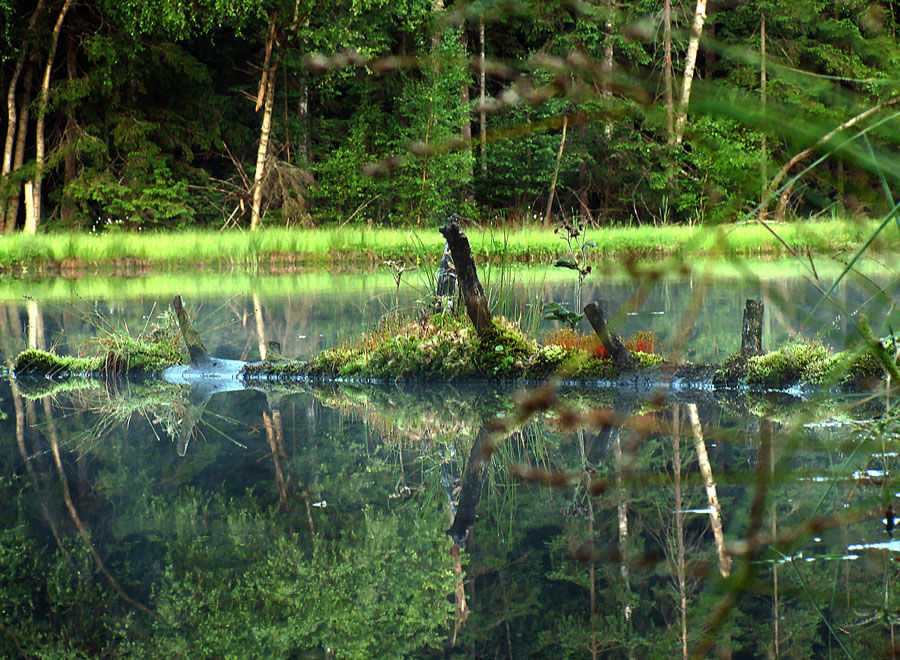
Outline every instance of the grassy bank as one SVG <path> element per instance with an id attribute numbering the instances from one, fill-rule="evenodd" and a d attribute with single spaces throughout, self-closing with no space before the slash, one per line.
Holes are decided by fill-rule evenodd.
<path id="1" fill-rule="evenodd" d="M 335 261 L 363 263 L 396 259 L 437 258 L 444 242 L 436 228 L 376 228 L 345 226 L 310 229 L 269 228 L 258 232 L 201 230 L 144 233 L 111 232 L 106 234 L 52 233 L 29 236 L 18 234 L 0 238 L 0 268 L 8 271 L 53 269 L 116 268 L 201 265 L 220 266 L 239 265 L 288 266 L 292 264 L 333 265 Z M 777 255 L 789 253 L 784 244 L 760 224 L 750 223 L 707 228 L 686 226 L 588 228 L 587 239 L 597 244 L 590 252 L 597 258 L 628 257 L 655 257 L 674 254 Z M 476 257 L 522 261 L 549 259 L 569 254 L 567 244 L 549 228 L 528 226 L 514 229 L 470 228 L 466 230 Z M 875 221 L 831 221 L 783 224 L 775 228 L 782 240 L 796 250 L 823 253 L 858 248 L 877 228 Z M 896 225 L 890 224 L 873 244 L 874 250 L 895 251 L 900 237 Z"/>

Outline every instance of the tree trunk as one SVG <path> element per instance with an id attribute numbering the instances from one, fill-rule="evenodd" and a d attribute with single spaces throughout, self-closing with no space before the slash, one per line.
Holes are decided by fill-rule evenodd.
<path id="1" fill-rule="evenodd" d="M 479 336 L 484 335 L 492 326 L 491 316 L 483 288 L 479 280 L 467 237 L 460 229 L 457 223 L 451 221 L 439 230 L 448 243 L 456 270 L 457 279 L 466 307 L 468 315 L 474 326 Z"/>
<path id="2" fill-rule="evenodd" d="M 37 113 L 35 171 L 33 179 L 33 212 L 31 216 L 26 215 L 25 233 L 36 233 L 37 224 L 42 215 L 42 182 L 45 153 L 45 121 L 49 99 L 49 90 L 53 64 L 57 47 L 59 34 L 66 14 L 71 5 L 73 0 L 65 0 L 59 13 L 53 29 L 51 45 L 44 71 L 41 89 L 38 99 Z M 26 209 L 28 208 L 26 198 Z"/>
<path id="3" fill-rule="evenodd" d="M 741 353 L 745 358 L 762 355 L 762 346 L 761 342 L 762 332 L 762 323 L 764 310 L 764 306 L 761 300 L 747 299 L 745 305 L 742 326 L 742 346 Z"/>
<path id="4" fill-rule="evenodd" d="M 17 93 L 18 82 L 24 67 L 24 55 L 16 64 L 12 74 L 7 96 L 7 129 L 5 138 L 0 185 L 0 217 L 5 223 L 6 213 L 12 203 L 12 196 L 17 195 L 17 191 L 10 180 L 12 170 L 18 114 L 17 100 Z"/>
<path id="5" fill-rule="evenodd" d="M 724 537 L 721 508 L 717 495 L 717 490 L 703 435 L 696 404 L 692 403 L 686 405 L 688 411 L 692 432 L 694 437 L 699 466 L 707 493 L 710 512 L 710 525 L 713 531 L 715 545 L 718 559 L 720 573 L 724 579 L 729 576 L 732 562 L 726 551 Z"/>
<path id="6" fill-rule="evenodd" d="M 706 0 L 698 0 L 695 11 L 694 19 L 692 23 L 690 37 L 686 55 L 682 86 L 682 91 L 675 123 L 675 143 L 680 144 L 683 139 L 692 84 L 700 38 L 705 18 Z"/>
<path id="7" fill-rule="evenodd" d="M 271 131 L 271 120 L 274 101 L 275 77 L 280 59 L 280 55 L 263 76 L 261 88 L 265 87 L 264 95 L 263 116 L 259 143 L 258 147 L 254 177 L 251 213 L 251 231 L 259 228 L 261 220 L 262 184 L 265 176 L 266 162 L 268 154 L 268 148 Z"/>
<path id="8" fill-rule="evenodd" d="M 760 75 L 760 88 L 761 108 L 764 114 L 766 110 L 767 94 L 766 47 L 766 26 L 765 15 L 762 13 L 760 25 L 761 66 Z M 767 143 L 765 134 L 763 134 L 761 144 L 761 151 L 760 155 L 761 165 L 761 178 L 762 184 L 759 214 L 759 218 L 764 221 L 767 215 L 767 201 L 769 196 L 766 188 L 767 176 Z"/>
<path id="9" fill-rule="evenodd" d="M 630 352 L 624 345 L 616 334 L 609 331 L 605 315 L 601 307 L 595 303 L 590 303 L 582 310 L 612 359 L 615 366 L 620 370 L 633 370 L 635 367 L 633 358 Z"/>
<path id="10" fill-rule="evenodd" d="M 18 199 L 18 190 L 9 179 L 11 174 L 14 170 L 13 157 L 18 148 L 18 144 L 16 140 L 17 128 L 17 120 L 21 120 L 21 113 L 19 112 L 18 85 L 23 70 L 29 57 L 28 51 L 24 49 L 15 65 L 10 80 L 7 93 L 7 128 L 5 138 L 2 164 L 0 164 L 0 220 L 3 224 L 4 231 L 12 231 L 13 227 L 5 227 L 11 206 L 15 204 L 16 212 L 13 216 L 13 224 L 17 215 L 18 205 L 17 201 L 13 203 L 13 198 Z M 44 0 L 38 0 L 37 4 L 29 18 L 27 32 L 33 32 L 38 16 L 42 13 Z M 26 79 L 26 94 L 30 92 L 30 69 Z M 20 128 L 23 138 L 26 133 Z"/>
<path id="11" fill-rule="evenodd" d="M 565 145 L 568 116 L 564 114 L 563 119 L 561 140 L 558 152 L 554 171 L 548 197 L 544 220 L 544 225 L 548 226 L 550 222 L 551 211 L 562 157 Z"/>
<path id="12" fill-rule="evenodd" d="M 24 164 L 25 144 L 27 138 L 30 115 L 30 106 L 29 97 L 33 75 L 33 71 L 30 67 L 26 72 L 23 84 L 23 92 L 19 97 L 18 124 L 16 131 L 15 150 L 11 174 L 15 174 Z M 6 210 L 4 228 L 7 233 L 11 233 L 15 228 L 19 209 L 21 193 L 21 186 L 10 184 L 9 196 L 9 204 Z"/>
<path id="13" fill-rule="evenodd" d="M 479 25 L 480 50 L 479 59 L 479 97 L 480 101 L 479 116 L 481 152 L 481 167 L 482 173 L 487 173 L 486 148 L 486 112 L 485 108 L 486 98 L 485 44 L 485 26 L 483 18 L 479 18 Z"/>
<path id="14" fill-rule="evenodd" d="M 667 127 L 667 144 L 675 144 L 674 113 L 673 80 L 673 70 L 671 50 L 672 43 L 671 38 L 671 0 L 665 0 L 664 5 L 664 94 L 666 107 Z"/>

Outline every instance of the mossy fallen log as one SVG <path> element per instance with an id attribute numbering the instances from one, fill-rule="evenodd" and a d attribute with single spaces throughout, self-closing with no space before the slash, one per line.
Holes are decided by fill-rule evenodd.
<path id="1" fill-rule="evenodd" d="M 16 377 L 60 378 L 125 374 L 160 374 L 181 381 L 229 380 L 229 389 L 267 381 L 325 381 L 329 380 L 450 382 L 499 381 L 532 384 L 552 378 L 565 382 L 612 385 L 627 389 L 674 388 L 784 390 L 795 388 L 862 390 L 875 388 L 897 367 L 895 359 L 900 343 L 896 337 L 864 344 L 858 348 L 835 353 L 818 343 L 798 341 L 766 354 L 748 357 L 739 352 L 719 365 L 673 364 L 655 354 L 629 350 L 635 368 L 620 369 L 613 359 L 584 347 L 537 343 L 525 336 L 513 322 L 495 318 L 480 336 L 466 319 L 442 313 L 426 320 L 390 320 L 351 343 L 329 349 L 310 360 L 248 363 L 208 357 L 181 367 L 188 360 L 167 335 L 118 342 L 114 352 L 107 346 L 93 355 L 74 357 L 31 349 L 21 352 L 13 362 Z"/>
<path id="2" fill-rule="evenodd" d="M 325 351 L 309 361 L 267 361 L 247 363 L 210 357 L 178 295 L 173 302 L 175 316 L 135 338 L 111 332 L 93 342 L 94 354 L 83 357 L 60 356 L 52 352 L 31 350 L 18 354 L 13 368 L 17 376 L 65 377 L 103 374 L 160 373 L 165 380 L 205 389 L 207 394 L 266 382 L 347 380 L 368 381 L 500 381 L 536 384 L 551 378 L 575 383 L 611 385 L 629 390 L 676 389 L 872 389 L 890 376 L 899 383 L 900 334 L 885 340 L 874 338 L 863 318 L 859 327 L 863 340 L 859 348 L 836 353 L 815 342 L 794 342 L 768 354 L 761 351 L 762 304 L 747 300 L 743 321 L 741 350 L 720 365 L 673 364 L 655 353 L 629 349 L 609 327 L 603 310 L 593 302 L 583 308 L 602 344 L 599 350 L 588 338 L 573 332 L 569 342 L 551 341 L 541 344 L 525 336 L 517 324 L 491 316 L 466 237 L 452 217 L 441 230 L 447 242 L 469 318 L 443 312 L 416 320 L 386 317 L 378 328 L 349 343 Z M 182 344 L 191 360 L 186 364 Z"/>

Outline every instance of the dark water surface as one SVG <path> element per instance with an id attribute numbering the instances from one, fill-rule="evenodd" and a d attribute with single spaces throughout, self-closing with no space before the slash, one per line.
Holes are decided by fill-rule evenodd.
<path id="1" fill-rule="evenodd" d="M 54 383 L 5 378 L 0 386 L 2 445 L 0 456 L 0 657 L 270 658 L 492 658 L 855 657 L 898 657 L 900 546 L 891 533 L 899 500 L 900 402 L 882 391 L 842 397 L 692 393 L 645 398 L 589 388 L 559 391 L 559 405 L 542 398 L 524 407 L 549 410 L 512 424 L 521 397 L 508 388 L 342 384 L 205 394 L 158 380 Z M 280 341 L 287 356 L 306 356 L 371 326 L 396 304 L 408 310 L 421 293 L 402 289 L 399 304 L 390 274 L 316 274 L 275 277 L 211 274 L 103 282 L 5 283 L 7 300 L 0 316 L 6 355 L 30 343 L 72 351 L 97 330 L 84 313 L 97 308 L 105 321 L 138 331 L 180 292 L 194 309 L 210 350 L 224 357 L 258 358 L 260 339 Z M 743 299 L 760 295 L 767 301 L 766 343 L 803 331 L 839 347 L 852 343 L 847 316 L 866 312 L 878 332 L 897 327 L 897 286 L 885 274 L 851 279 L 814 310 L 817 288 L 805 279 L 739 271 L 729 276 L 664 278 L 643 288 L 624 277 L 589 278 L 582 301 L 604 300 L 611 314 L 621 309 L 623 334 L 649 329 L 696 360 L 717 360 L 737 349 Z M 509 315 L 529 315 L 527 303 L 574 301 L 571 278 L 521 272 L 515 276 L 518 303 L 502 302 Z M 16 298 L 31 288 L 35 300 Z"/>

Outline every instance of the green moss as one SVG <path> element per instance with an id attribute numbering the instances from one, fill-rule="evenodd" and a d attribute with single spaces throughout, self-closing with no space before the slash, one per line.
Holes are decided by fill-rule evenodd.
<path id="1" fill-rule="evenodd" d="M 748 384 L 782 388 L 800 383 L 821 384 L 835 367 L 836 359 L 822 345 L 796 342 L 765 355 L 749 358 L 747 362 L 747 380 Z"/>
<path id="2" fill-rule="evenodd" d="M 55 375 L 84 374 L 96 371 L 102 363 L 96 358 L 81 358 L 69 356 L 60 356 L 52 352 L 35 349 L 28 349 L 18 354 L 13 367 L 16 374 Z"/>
<path id="3" fill-rule="evenodd" d="M 332 378 L 349 375 L 347 366 L 357 361 L 362 355 L 362 351 L 341 347 L 337 347 L 326 350 L 311 360 L 306 369 L 306 376 Z M 300 371 L 300 367 L 292 367 L 290 363 L 272 365 L 272 369 L 278 374 L 285 375 L 288 370 Z"/>
<path id="4" fill-rule="evenodd" d="M 660 355 L 653 353 L 647 353 L 640 351 L 632 351 L 632 355 L 637 369 L 645 369 L 659 366 L 665 363 L 665 361 Z"/>
<path id="5" fill-rule="evenodd" d="M 501 319 L 494 321 L 490 329 L 479 337 L 474 358 L 475 364 L 482 376 L 490 378 L 513 379 L 522 377 L 526 370 L 537 354 L 537 347 L 525 337 L 517 327 L 507 321 Z"/>

